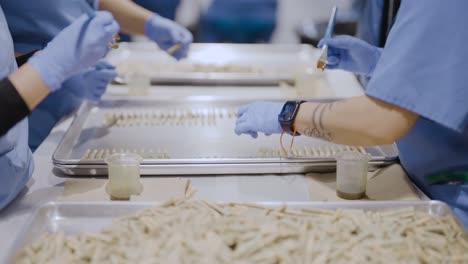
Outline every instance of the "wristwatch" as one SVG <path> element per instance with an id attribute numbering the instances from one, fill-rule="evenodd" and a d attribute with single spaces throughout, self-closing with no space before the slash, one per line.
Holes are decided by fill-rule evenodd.
<path id="1" fill-rule="evenodd" d="M 279 115 L 278 116 L 278 120 L 284 132 L 285 132 L 291 135 L 297 136 L 301 135 L 300 134 L 296 132 L 294 135 L 294 122 L 298 112 L 301 104 L 305 102 L 306 101 L 287 101 L 284 105 Z"/>

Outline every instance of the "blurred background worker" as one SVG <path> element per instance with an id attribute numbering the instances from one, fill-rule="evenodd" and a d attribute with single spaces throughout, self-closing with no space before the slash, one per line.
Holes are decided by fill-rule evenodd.
<path id="1" fill-rule="evenodd" d="M 178 7 L 181 1 L 179 0 L 133 0 L 134 2 L 143 7 L 147 9 L 164 17 L 174 21 L 176 16 L 177 7 Z"/>
<path id="2" fill-rule="evenodd" d="M 377 0 L 373 1 L 363 0 L 359 0 L 363 2 L 362 9 L 362 14 L 360 17 L 357 30 L 357 37 L 372 45 L 382 48 L 385 46 L 388 35 L 393 25 L 401 4 L 401 0 Z M 359 79 L 364 88 L 366 87 L 369 81 L 369 77 L 367 74 L 354 72 L 359 75 Z M 346 41 L 342 43 L 346 46 Z"/>
<path id="3" fill-rule="evenodd" d="M 401 4 L 401 0 L 375 0 L 371 1 L 365 0 L 359 0 L 363 2 L 362 7 L 362 13 L 359 20 L 357 33 L 357 37 L 373 45 L 380 47 L 384 47 L 387 37 L 394 22 L 400 6 Z"/>
<path id="4" fill-rule="evenodd" d="M 201 15 L 198 35 L 197 40 L 201 42 L 212 42 L 251 43 L 256 43 L 269 42 L 276 25 L 276 18 L 278 5 L 277 0 L 213 0 L 211 4 L 205 12 Z"/>
<path id="5" fill-rule="evenodd" d="M 21 61 L 25 61 L 33 54 L 40 49 L 63 29 L 83 14 L 92 12 L 96 9 L 108 10 L 113 13 L 117 20 L 121 24 L 122 30 L 127 33 L 144 35 L 158 44 L 162 49 L 166 50 L 177 44 L 181 46 L 172 55 L 178 59 L 185 57 L 188 51 L 189 45 L 192 41 L 192 36 L 189 31 L 168 19 L 162 17 L 127 0 L 100 0 L 82 0 L 75 1 L 61 0 L 39 0 L 32 2 L 25 0 L 1 0 L 13 39 L 16 54 L 24 56 Z M 58 121 L 65 115 L 76 109 L 84 99 L 98 101 L 105 91 L 106 86 L 116 75 L 115 68 L 104 61 L 94 67 L 85 70 L 72 79 L 65 82 L 63 91 L 51 95 L 33 111 L 30 117 L 30 134 L 29 145 L 34 151 L 47 136 Z"/>
<path id="6" fill-rule="evenodd" d="M 60 89 L 64 80 L 69 78 L 84 69 L 93 65 L 108 52 L 108 44 L 112 39 L 113 35 L 118 32 L 119 26 L 109 12 L 98 12 L 92 19 L 85 15 L 81 16 L 72 24 L 61 32 L 39 53 L 34 55 L 21 68 L 17 68 L 11 36 L 0 3 L 0 41 L 2 45 L 0 52 L 0 148 L 0 210 L 13 200 L 24 187 L 26 183 L 31 176 L 34 168 L 32 154 L 28 145 L 28 123 L 25 117 L 48 93 L 54 92 Z"/>
<path id="7" fill-rule="evenodd" d="M 406 0 L 401 3 L 398 13 L 383 50 L 358 39 L 347 36 L 341 36 L 322 41 L 328 44 L 329 68 L 338 68 L 364 74 L 371 77 L 365 96 L 329 103 L 298 103 L 293 107 L 299 111 L 292 122 L 281 124 L 277 119 L 278 114 L 288 116 L 281 103 L 258 102 L 240 108 L 235 130 L 237 134 L 247 133 L 255 137 L 259 131 L 267 134 L 296 131 L 301 134 L 320 138 L 341 144 L 370 146 L 397 143 L 401 163 L 411 178 L 430 198 L 447 202 L 467 227 L 468 225 L 468 106 L 466 102 L 468 77 L 465 72 L 468 67 L 468 53 L 465 46 L 468 39 L 467 17 L 465 11 L 468 7 L 468 2 L 463 0 L 444 2 L 436 0 Z M 435 18 L 444 17 L 444 24 Z"/>

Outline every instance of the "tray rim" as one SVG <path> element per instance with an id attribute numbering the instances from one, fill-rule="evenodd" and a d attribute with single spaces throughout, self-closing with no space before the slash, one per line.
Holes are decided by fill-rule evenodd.
<path id="1" fill-rule="evenodd" d="M 342 209 L 359 209 L 367 211 L 377 211 L 394 208 L 415 207 L 416 209 L 425 207 L 430 210 L 445 211 L 445 214 L 436 214 L 429 212 L 429 214 L 441 217 L 446 216 L 450 216 L 454 218 L 457 223 L 468 236 L 468 230 L 454 213 L 452 209 L 447 203 L 437 200 L 420 200 L 418 201 L 336 201 L 331 202 L 315 201 L 284 201 L 238 202 L 242 204 L 250 204 L 263 206 L 273 208 L 277 208 L 283 206 L 287 206 L 293 209 L 308 208 L 315 208 L 335 210 Z M 84 207 L 91 210 L 102 207 L 109 208 L 109 206 L 121 208 L 129 207 L 133 207 L 133 212 L 146 209 L 152 206 L 157 206 L 165 203 L 160 201 L 142 202 L 109 201 L 93 202 L 78 202 L 56 201 L 50 201 L 36 208 L 24 225 L 19 234 L 16 238 L 6 258 L 10 263 L 21 248 L 25 246 L 32 229 L 43 211 L 55 213 L 63 207 Z M 236 201 L 216 201 L 215 204 L 223 204 L 235 202 Z M 374 210 L 368 210 L 362 207 L 372 207 Z M 124 216 L 124 215 L 112 216 L 113 219 Z M 97 212 L 103 213 L 103 211 L 97 210 Z M 94 212 L 92 215 L 97 216 Z"/>
<path id="2" fill-rule="evenodd" d="M 304 208 L 303 206 L 307 207 L 318 208 L 340 209 L 347 208 L 359 208 L 367 206 L 371 206 L 378 210 L 387 208 L 396 207 L 439 206 L 451 210 L 451 207 L 443 201 L 430 199 L 432 200 L 394 200 L 376 201 L 362 200 L 334 201 L 256 201 L 250 202 L 240 201 L 231 201 L 219 200 L 211 203 L 220 204 L 226 204 L 233 203 L 258 205 L 268 207 L 276 207 L 287 206 L 293 208 Z M 39 206 L 36 210 L 34 214 L 38 213 L 42 209 L 51 207 L 52 208 L 57 208 L 65 206 L 80 206 L 84 207 L 95 206 L 99 206 L 106 207 L 110 205 L 121 207 L 139 207 L 158 206 L 164 204 L 166 201 L 139 201 L 137 202 L 127 201 L 50 201 Z M 203 199 L 191 199 L 191 201 L 206 201 Z M 376 206 L 383 206 L 381 207 L 374 207 Z"/>
<path id="3" fill-rule="evenodd" d="M 151 75 L 149 78 L 153 84 L 158 84 L 163 83 L 171 85 L 196 83 L 198 85 L 205 85 L 209 86 L 216 85 L 258 85 L 262 86 L 269 85 L 277 85 L 282 82 L 295 83 L 295 71 L 276 73 L 267 73 L 263 74 L 259 73 L 218 72 L 202 72 L 188 71 L 181 74 L 173 72 Z M 309 52 L 311 55 L 314 51 L 318 52 L 320 50 L 312 45 L 303 43 L 297 44 L 290 43 L 278 44 L 247 44 L 225 43 L 195 43 L 191 45 L 192 49 L 201 49 L 213 47 L 222 47 L 236 50 L 244 53 L 261 51 L 266 52 L 279 53 L 278 49 L 288 49 L 282 53 L 299 54 L 302 52 Z M 112 60 L 123 60 L 119 57 L 121 53 L 134 51 L 143 52 L 141 49 L 153 49 L 152 43 L 143 43 L 123 42 L 120 49 L 111 52 L 106 58 Z M 114 83 L 118 85 L 125 85 L 125 81 L 122 79 Z"/>
<path id="4" fill-rule="evenodd" d="M 335 166 L 336 160 L 330 157 L 317 158 L 220 158 L 204 159 L 200 158 L 160 159 L 145 159 L 142 163 L 142 167 L 147 166 L 161 167 L 182 166 L 206 166 L 210 165 L 215 166 L 225 165 L 230 166 L 234 166 L 257 165 L 263 167 L 268 165 L 272 166 L 272 174 L 279 171 L 273 168 L 278 167 L 287 168 L 288 164 L 310 166 Z M 59 156 L 66 142 L 68 142 L 78 128 L 80 132 L 82 128 L 81 125 L 86 119 L 92 108 L 104 104 L 120 104 L 130 102 L 135 105 L 142 104 L 167 103 L 166 100 L 125 99 L 118 98 L 114 99 L 105 99 L 98 103 L 90 102 L 83 103 L 75 114 L 72 122 L 57 146 L 52 156 L 52 162 L 55 167 L 60 170 L 65 167 L 80 168 L 85 168 L 92 165 L 98 169 L 108 168 L 104 160 L 94 160 L 66 159 Z M 220 104 L 224 103 L 233 104 L 238 104 L 251 102 L 252 101 L 243 99 L 231 100 L 192 100 L 192 98 L 182 98 L 170 102 L 175 104 L 206 103 L 213 103 Z M 398 160 L 398 155 L 394 156 L 374 156 L 370 162 L 370 166 L 379 166 L 392 164 Z M 339 100 L 342 98 L 311 98 L 307 101 L 324 102 L 329 102 Z M 377 147 L 392 147 L 397 154 L 398 152 L 396 144 Z M 62 170 L 66 174 L 70 174 L 63 170 Z M 278 172 L 284 174 L 288 172 Z M 210 175 L 216 173 L 206 173 Z"/>
<path id="5" fill-rule="evenodd" d="M 159 177 L 179 175 L 180 176 L 185 175 L 189 176 L 204 175 L 214 175 L 218 176 L 229 175 L 258 175 L 273 174 L 277 175 L 286 174 L 326 173 L 335 171 L 337 163 L 319 163 L 315 164 L 307 163 L 303 164 L 293 163 L 280 163 L 270 164 L 266 163 L 264 164 L 188 164 L 182 165 L 178 164 L 164 165 L 144 165 L 140 166 L 140 172 L 142 176 L 161 176 Z M 69 176 L 107 176 L 107 165 L 95 165 L 87 166 L 54 164 L 56 169 L 62 173 Z M 388 162 L 374 163 L 369 165 L 370 171 L 392 164 Z"/>

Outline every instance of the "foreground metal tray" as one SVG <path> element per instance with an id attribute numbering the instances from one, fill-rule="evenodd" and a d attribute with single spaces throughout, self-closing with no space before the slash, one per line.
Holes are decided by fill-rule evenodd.
<path id="1" fill-rule="evenodd" d="M 118 49 L 110 52 L 107 57 L 110 62 L 117 65 L 122 78 L 118 78 L 117 84 L 126 84 L 126 74 L 136 72 L 148 76 L 153 84 L 178 85 L 188 84 L 193 85 L 236 85 L 240 86 L 247 85 L 266 86 L 277 85 L 281 82 L 293 83 L 297 73 L 311 67 L 319 55 L 319 51 L 310 45 L 300 44 L 208 44 L 198 43 L 192 44 L 187 59 L 177 62 L 154 44 L 144 42 L 142 43 L 122 43 Z M 197 66 L 207 68 L 197 70 Z"/>
<path id="2" fill-rule="evenodd" d="M 82 232 L 96 232 L 104 228 L 110 224 L 113 219 L 132 214 L 149 207 L 158 205 L 161 203 L 147 202 L 85 202 L 51 202 L 40 207 L 25 226 L 22 233 L 15 242 L 11 257 L 20 249 L 24 246 L 38 239 L 45 233 L 57 232 L 61 231 L 67 234 L 74 234 Z M 392 201 L 370 202 L 364 201 L 362 202 L 260 202 L 253 204 L 271 207 L 279 207 L 285 205 L 289 207 L 298 209 L 303 208 L 344 209 L 360 209 L 370 211 L 381 211 L 409 207 L 413 207 L 417 210 L 425 212 L 431 215 L 440 216 L 445 216 L 450 215 L 456 218 L 449 206 L 442 202 L 436 201 Z"/>
<path id="3" fill-rule="evenodd" d="M 67 175 L 107 175 L 107 167 L 103 157 L 114 152 L 138 152 L 144 157 L 140 171 L 144 175 L 171 175 L 246 174 L 328 172 L 335 170 L 336 164 L 332 151 L 345 147 L 303 136 L 295 138 L 294 148 L 286 156 L 280 153 L 279 135 L 266 136 L 260 135 L 256 140 L 247 135 L 237 136 L 234 132 L 237 108 L 249 101 L 206 101 L 184 100 L 177 101 L 129 100 L 107 100 L 96 104 L 86 103 L 80 108 L 74 121 L 58 146 L 53 156 L 53 163 L 56 168 Z M 399 154 L 394 144 L 385 146 L 360 148 L 372 156 L 370 163 L 372 169 L 396 162 Z M 123 118 L 115 124 L 108 124 L 109 116 Z M 284 136 L 285 145 L 289 145 L 291 136 Z M 91 158 L 87 155 L 94 152 Z"/>

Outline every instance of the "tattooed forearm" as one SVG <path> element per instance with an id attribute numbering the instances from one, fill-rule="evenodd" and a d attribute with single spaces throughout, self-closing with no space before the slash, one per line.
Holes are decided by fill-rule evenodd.
<path id="1" fill-rule="evenodd" d="M 328 104 L 320 104 L 315 108 L 313 113 L 311 122 L 312 126 L 306 128 L 303 133 L 304 135 L 321 139 L 328 141 L 332 141 L 333 137 L 331 132 L 327 130 L 323 123 L 324 116 L 333 108 L 334 103 L 330 103 Z"/>
<path id="2" fill-rule="evenodd" d="M 333 139 L 332 134 L 329 132 L 324 132 L 320 131 L 316 128 L 306 128 L 303 134 L 310 137 L 313 137 L 321 139 L 328 141 L 332 141 Z"/>
<path id="3" fill-rule="evenodd" d="M 319 129 L 323 131 L 324 130 L 323 121 L 323 117 L 325 109 L 329 106 L 325 105 L 321 108 L 321 111 L 319 117 Z"/>

